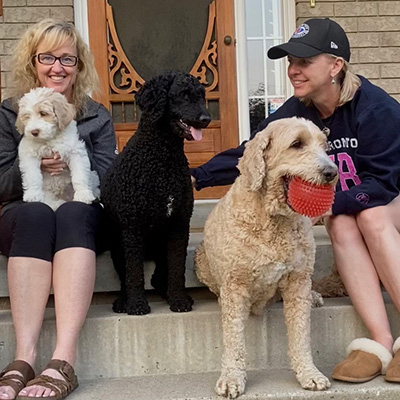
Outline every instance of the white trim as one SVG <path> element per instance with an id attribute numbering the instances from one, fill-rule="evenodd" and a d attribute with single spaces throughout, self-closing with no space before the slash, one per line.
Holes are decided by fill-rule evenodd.
<path id="1" fill-rule="evenodd" d="M 87 0 L 74 0 L 74 23 L 76 28 L 79 32 L 84 40 L 89 47 L 89 38 L 88 19 Z"/>
<path id="2" fill-rule="evenodd" d="M 350 354 L 352 351 L 359 350 L 372 354 L 378 357 L 382 364 L 381 373 L 385 374 L 388 366 L 393 357 L 391 353 L 381 344 L 373 340 L 366 338 L 357 338 L 352 341 L 347 348 L 347 354 Z"/>
<path id="3" fill-rule="evenodd" d="M 395 342 L 394 341 L 392 352 L 393 350 L 393 354 L 396 354 L 397 352 L 400 348 L 400 337 L 398 337 Z"/>
<path id="4" fill-rule="evenodd" d="M 296 28 L 296 19 L 295 4 L 295 0 L 283 0 L 282 5 L 283 30 L 284 43 L 289 40 Z M 285 94 L 287 98 L 291 97 L 294 93 L 293 88 L 287 76 L 286 69 L 286 64 L 284 68 L 285 69 L 284 73 L 286 77 Z"/>
<path id="5" fill-rule="evenodd" d="M 235 0 L 235 14 L 236 56 L 237 86 L 238 96 L 239 142 L 248 139 L 250 135 L 250 124 L 249 107 L 248 92 L 246 39 L 245 20 L 245 5 L 243 0 Z M 282 14 L 283 36 L 284 42 L 288 41 L 296 28 L 295 0 L 282 0 Z M 293 89 L 287 76 L 286 64 L 282 62 L 282 77 L 285 77 L 283 93 L 287 99 L 293 95 Z"/>
<path id="6" fill-rule="evenodd" d="M 250 121 L 248 95 L 247 72 L 247 52 L 245 28 L 245 6 L 243 0 L 235 0 L 235 14 L 236 56 L 236 70 L 238 101 L 239 140 L 240 144 L 243 141 L 248 139 L 250 135 Z"/>

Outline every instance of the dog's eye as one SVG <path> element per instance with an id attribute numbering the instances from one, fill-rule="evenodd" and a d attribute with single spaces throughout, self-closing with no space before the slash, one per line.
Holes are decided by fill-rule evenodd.
<path id="1" fill-rule="evenodd" d="M 41 111 L 39 112 L 40 116 L 44 117 L 50 115 L 48 113 L 44 111 Z"/>
<path id="2" fill-rule="evenodd" d="M 297 140 L 293 142 L 290 146 L 290 148 L 293 148 L 298 149 L 303 147 L 303 144 L 301 140 Z"/>

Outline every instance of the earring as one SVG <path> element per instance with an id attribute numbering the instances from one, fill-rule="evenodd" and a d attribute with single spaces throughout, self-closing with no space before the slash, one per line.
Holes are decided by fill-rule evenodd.
<path id="1" fill-rule="evenodd" d="M 336 82 L 334 78 L 332 78 L 331 83 L 332 85 L 336 84 Z"/>

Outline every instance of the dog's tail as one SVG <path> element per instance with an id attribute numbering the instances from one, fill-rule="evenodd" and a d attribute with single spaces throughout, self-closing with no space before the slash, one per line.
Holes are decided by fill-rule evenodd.
<path id="1" fill-rule="evenodd" d="M 312 282 L 312 289 L 317 292 L 318 292 L 324 297 L 330 298 L 331 297 L 343 297 L 348 296 L 348 294 L 341 279 L 337 270 L 335 264 L 332 269 L 332 273 L 318 280 Z"/>

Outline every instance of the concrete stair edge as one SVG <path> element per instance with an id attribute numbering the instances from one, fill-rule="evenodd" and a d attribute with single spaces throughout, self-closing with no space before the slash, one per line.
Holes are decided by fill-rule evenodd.
<path id="1" fill-rule="evenodd" d="M 97 400 L 101 398 L 111 398 L 117 400 L 220 400 L 225 399 L 216 395 L 214 388 L 216 381 L 219 377 L 219 371 L 210 373 L 205 373 L 163 376 L 139 377 L 119 379 L 102 379 L 87 381 L 82 381 L 80 387 L 68 398 L 72 400 Z M 325 391 L 315 392 L 302 389 L 296 380 L 292 371 L 287 369 L 276 369 L 274 370 L 252 370 L 247 373 L 248 378 L 245 393 L 238 399 L 245 400 L 301 400 L 315 399 L 322 400 L 369 400 L 378 398 L 382 400 L 393 400 L 398 398 L 400 387 L 395 384 L 386 382 L 382 376 L 376 378 L 369 382 L 361 384 L 348 384 L 331 380 L 332 387 Z M 321 370 L 326 376 L 330 376 L 332 368 L 326 368 Z"/>
<path id="2" fill-rule="evenodd" d="M 210 372 L 219 371 L 222 348 L 222 334 L 220 308 L 215 298 L 201 300 L 195 299 L 194 310 L 188 313 L 174 313 L 170 311 L 166 302 L 161 300 L 151 302 L 152 312 L 144 316 L 131 316 L 113 313 L 110 304 L 91 306 L 80 336 L 76 370 L 81 379 L 116 378 L 139 376 Z M 344 356 L 347 345 L 356 337 L 366 337 L 367 332 L 359 317 L 355 312 L 348 298 L 325 299 L 324 307 L 312 310 L 311 319 L 311 330 L 312 348 L 315 364 L 321 368 L 337 364 Z M 281 301 L 266 309 L 262 316 L 251 316 L 246 323 L 247 365 L 249 369 L 288 368 L 286 329 Z M 39 340 L 38 349 L 39 358 L 37 364 L 38 369 L 42 368 L 51 356 L 51 349 L 55 346 L 56 336 L 54 310 L 50 308 L 46 312 L 44 324 Z M 5 365 L 12 359 L 15 346 L 15 337 L 10 311 L 0 311 L 0 363 Z M 400 322 L 396 311 L 392 303 L 387 300 L 387 308 L 394 335 L 400 335 Z"/>

